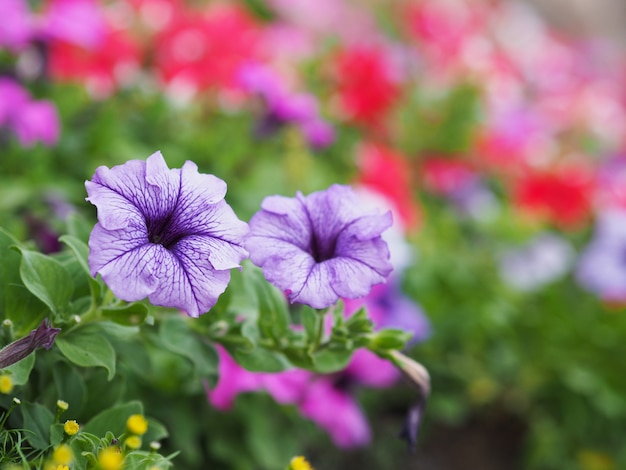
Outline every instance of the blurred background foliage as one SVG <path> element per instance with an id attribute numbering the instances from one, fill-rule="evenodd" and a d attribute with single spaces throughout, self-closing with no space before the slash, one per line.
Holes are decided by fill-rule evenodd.
<path id="1" fill-rule="evenodd" d="M 121 373 L 108 383 L 103 370 L 95 369 L 86 385 L 105 401 L 140 399 L 149 415 L 164 423 L 170 434 L 165 446 L 181 451 L 174 468 L 281 469 L 292 455 L 305 454 L 316 468 L 525 469 L 609 470 L 626 467 L 626 381 L 622 358 L 626 357 L 625 298 L 609 298 L 580 284 L 576 264 L 593 237 L 597 218 L 606 208 L 624 210 L 619 196 L 626 181 L 602 179 L 616 160 L 623 164 L 626 108 L 623 51 L 589 37 L 565 37 L 524 5 L 512 2 L 343 2 L 230 1 L 118 0 L 92 3 L 118 35 L 125 32 L 139 45 L 133 78 L 121 83 L 115 73 L 90 65 L 66 72 L 48 67 L 57 55 L 69 57 L 61 42 L 97 55 L 102 52 L 47 32 L 38 32 L 29 45 L 0 43 L 1 76 L 19 83 L 33 99 L 50 101 L 57 111 L 58 123 L 31 123 L 35 134 L 47 126 L 59 126 L 58 138 L 34 143 L 20 138 L 0 109 L 0 224 L 19 240 L 34 240 L 41 250 L 49 250 L 50 236 L 67 233 L 67 211 L 76 211 L 93 224 L 96 210 L 85 202 L 84 183 L 100 165 L 112 166 L 161 151 L 172 169 L 192 159 L 202 172 L 214 174 L 228 182 L 227 200 L 242 220 L 249 220 L 266 195 L 316 191 L 337 182 L 364 186 L 388 198 L 411 254 L 400 271 L 403 292 L 422 308 L 430 323 L 430 336 L 408 351 L 430 371 L 433 386 L 415 453 L 397 436 L 417 392 L 405 381 L 384 390 L 363 388 L 353 390 L 370 423 L 373 438 L 367 446 L 351 449 L 337 448 L 329 437 L 290 405 L 279 405 L 266 393 L 243 393 L 227 413 L 209 407 L 201 382 L 192 380 L 190 362 L 142 344 L 115 344 Z M 334 141 L 315 146 L 298 127 L 301 121 L 284 119 L 269 132 L 259 133 L 269 105 L 230 76 L 204 86 L 197 75 L 186 76 L 188 89 L 167 75 L 155 38 L 169 28 L 154 29 L 145 15 L 164 6 L 182 14 L 190 9 L 207 18 L 220 8 L 246 19 L 205 38 L 216 53 L 203 58 L 210 63 L 235 59 L 218 51 L 240 33 L 264 36 L 262 52 L 233 51 L 239 62 L 257 61 L 273 69 L 291 88 L 315 98 L 316 111 L 333 129 Z M 537 256 L 525 251 L 513 268 L 506 257 L 546 233 L 559 238 L 568 248 Z M 82 413 L 89 417 L 103 406 L 90 391 Z M 32 1 L 28 10 L 41 17 L 54 2 Z M 91 80 L 99 72 L 113 81 L 98 91 Z M 150 355 L 156 376 L 142 377 L 142 363 Z M 24 65 L 37 61 L 34 72 Z"/>

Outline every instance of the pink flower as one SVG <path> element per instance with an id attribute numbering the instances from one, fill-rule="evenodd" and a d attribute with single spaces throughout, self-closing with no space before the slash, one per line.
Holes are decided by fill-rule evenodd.
<path id="1" fill-rule="evenodd" d="M 27 148 L 39 141 L 47 145 L 54 145 L 59 138 L 60 128 L 59 119 L 56 109 L 52 103 L 45 100 L 35 101 L 31 99 L 27 91 L 16 82 L 10 79 L 0 78 L 0 125 L 10 128 L 17 136 L 21 144 Z"/>
<path id="2" fill-rule="evenodd" d="M 336 445 L 343 448 L 355 447 L 365 445 L 369 442 L 371 438 L 369 426 L 363 413 L 351 395 L 337 387 L 332 381 L 325 377 L 321 377 L 311 383 L 304 398 L 299 406 L 301 413 L 310 419 L 328 432 L 331 438 Z"/>
<path id="3" fill-rule="evenodd" d="M 219 410 L 228 410 L 238 394 L 253 391 L 267 391 L 278 403 L 296 405 L 304 417 L 309 418 L 328 433 L 338 447 L 352 447 L 367 444 L 370 438 L 369 426 L 358 405 L 350 393 L 337 385 L 341 374 L 319 375 L 298 369 L 275 373 L 250 372 L 239 366 L 219 344 L 217 348 L 220 359 L 219 372 L 219 381 L 215 387 L 206 391 L 209 402 Z M 385 384 L 390 379 L 382 377 Z M 381 386 L 382 382 L 378 381 L 375 386 Z"/>
<path id="4" fill-rule="evenodd" d="M 14 117 L 13 126 L 15 132 L 23 146 L 31 148 L 38 140 L 49 146 L 53 145 L 57 142 L 60 132 L 59 118 L 55 107 L 50 101 L 44 100 L 28 102 L 21 107 Z"/>
<path id="5" fill-rule="evenodd" d="M 309 379 L 312 374 L 302 370 L 290 370 L 278 373 L 272 373 L 250 372 L 240 367 L 222 346 L 216 345 L 219 356 L 219 381 L 213 389 L 207 389 L 207 397 L 212 405 L 221 410 L 227 410 L 231 407 L 236 396 L 242 393 L 253 391 L 266 390 L 277 402 L 285 404 L 296 403 L 302 395 Z"/>
<path id="6" fill-rule="evenodd" d="M 30 40 L 33 32 L 33 27 L 27 4 L 25 0 L 2 0 L 0 3 L 0 18 L 2 18 L 2 27 L 0 27 L 0 48 L 5 47 L 13 51 L 18 51 L 24 48 Z"/>
<path id="7" fill-rule="evenodd" d="M 66 41 L 87 48 L 93 48 L 100 44 L 103 39 L 105 31 L 105 24 L 103 10 L 96 0 L 51 0 L 48 4 L 41 22 L 40 30 L 45 37 Z"/>

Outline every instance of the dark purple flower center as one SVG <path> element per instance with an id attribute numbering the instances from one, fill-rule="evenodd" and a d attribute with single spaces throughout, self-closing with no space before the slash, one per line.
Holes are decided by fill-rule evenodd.
<path id="1" fill-rule="evenodd" d="M 150 243 L 162 245 L 165 249 L 170 249 L 186 235 L 180 231 L 173 219 L 173 213 L 158 219 L 147 219 L 146 222 L 148 233 L 148 239 Z"/>
<path id="2" fill-rule="evenodd" d="M 336 241 L 336 237 L 329 240 L 324 240 L 315 233 L 314 229 L 311 234 L 310 249 L 310 253 L 313 258 L 318 263 L 331 259 L 335 257 Z"/>

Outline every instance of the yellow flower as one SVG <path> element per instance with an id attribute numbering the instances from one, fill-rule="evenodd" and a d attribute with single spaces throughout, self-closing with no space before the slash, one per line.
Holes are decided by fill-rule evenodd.
<path id="1" fill-rule="evenodd" d="M 589 449 L 585 449 L 578 452 L 577 458 L 580 465 L 584 470 L 614 470 L 616 467 L 615 463 L 611 457 L 605 453 Z"/>
<path id="2" fill-rule="evenodd" d="M 133 435 L 134 436 L 129 436 L 125 441 L 125 443 L 126 447 L 132 450 L 135 450 L 140 448 L 142 444 L 141 438 L 139 436 Z"/>
<path id="3" fill-rule="evenodd" d="M 129 432 L 136 435 L 142 435 L 146 433 L 148 427 L 148 423 L 144 416 L 139 414 L 134 414 L 129 417 L 126 424 Z"/>
<path id="4" fill-rule="evenodd" d="M 302 456 L 297 456 L 292 459 L 290 463 L 290 470 L 314 470 L 314 469 L 306 459 Z"/>
<path id="5" fill-rule="evenodd" d="M 56 404 L 57 404 L 57 408 L 61 411 L 67 411 L 69 408 L 69 404 L 66 402 L 62 400 L 58 400 Z"/>
<path id="6" fill-rule="evenodd" d="M 67 420 L 64 425 L 64 431 L 68 436 L 72 436 L 78 433 L 79 429 L 79 425 L 78 424 L 75 420 Z"/>
<path id="7" fill-rule="evenodd" d="M 8 375 L 6 374 L 2 374 L 4 375 L 0 375 L 0 393 L 6 394 L 10 393 L 13 389 L 14 386 L 12 378 Z"/>
<path id="8" fill-rule="evenodd" d="M 73 460 L 73 454 L 71 448 L 67 444 L 63 444 L 54 449 L 52 456 L 52 459 L 55 464 L 66 465 L 70 464 Z"/>
<path id="9" fill-rule="evenodd" d="M 123 463 L 123 456 L 118 448 L 112 447 L 108 447 L 101 450 L 98 454 L 98 462 L 102 470 L 121 470 Z"/>
<path id="10" fill-rule="evenodd" d="M 48 463 L 44 468 L 46 470 L 70 470 L 69 466 L 61 464 Z M 17 467 L 17 470 L 21 469 L 23 467 Z M 9 470 L 6 468 L 2 469 L 5 470 Z"/>

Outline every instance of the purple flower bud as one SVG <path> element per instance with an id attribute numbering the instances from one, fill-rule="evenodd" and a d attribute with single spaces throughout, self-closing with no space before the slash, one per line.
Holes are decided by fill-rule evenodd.
<path id="1" fill-rule="evenodd" d="M 51 328 L 45 319 L 36 329 L 31 331 L 29 335 L 13 342 L 4 347 L 0 352 L 0 369 L 7 367 L 25 358 L 37 349 L 41 347 L 48 349 L 52 346 L 57 335 L 61 330 L 57 328 Z"/>

